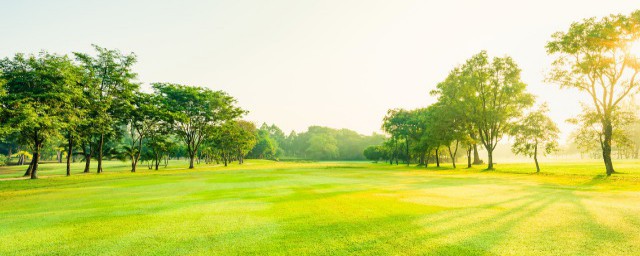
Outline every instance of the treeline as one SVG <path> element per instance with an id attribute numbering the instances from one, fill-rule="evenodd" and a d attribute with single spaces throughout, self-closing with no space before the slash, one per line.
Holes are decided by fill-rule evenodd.
<path id="1" fill-rule="evenodd" d="M 42 52 L 36 55 L 17 54 L 11 58 L 5 58 L 0 61 L 0 89 L 0 127 L 6 145 L 18 145 L 19 162 L 30 156 L 31 161 L 25 174 L 37 179 L 38 164 L 47 148 L 55 148 L 57 159 L 61 159 L 62 152 L 66 153 L 67 175 L 70 175 L 70 163 L 79 155 L 85 163 L 84 172 L 88 172 L 92 161 L 97 161 L 97 173 L 103 172 L 103 159 L 131 160 L 131 171 L 135 172 L 140 160 L 153 161 L 156 169 L 163 159 L 167 159 L 171 153 L 187 157 L 190 162 L 189 168 L 194 168 L 194 161 L 201 159 L 215 159 L 224 161 L 239 160 L 252 149 L 255 142 L 255 125 L 238 119 L 246 112 L 236 106 L 236 100 L 225 92 L 199 87 L 168 83 L 153 83 L 151 93 L 140 92 L 140 84 L 136 82 L 137 75 L 132 69 L 137 56 L 95 46 L 95 54 L 75 53 L 71 56 Z"/>
<path id="2" fill-rule="evenodd" d="M 258 131 L 257 136 L 257 142 L 254 148 L 250 152 L 248 156 L 252 158 L 271 159 L 314 160 L 366 160 L 362 152 L 368 146 L 380 144 L 386 138 L 379 134 L 373 134 L 369 136 L 361 135 L 354 131 L 346 129 L 336 129 L 318 126 L 310 126 L 306 132 L 298 133 L 293 131 L 287 136 L 278 126 L 263 124 Z"/>
<path id="3" fill-rule="evenodd" d="M 510 57 L 488 59 L 486 52 L 481 52 L 452 70 L 446 79 L 431 93 L 438 98 L 438 102 L 426 108 L 413 110 L 391 109 L 384 120 L 383 129 L 392 136 L 384 144 L 366 149 L 367 156 L 373 160 L 383 159 L 397 162 L 401 158 L 408 164 L 412 162 L 427 165 L 430 159 L 435 159 L 437 166 L 443 157 L 455 163 L 459 148 L 467 154 L 467 166 L 472 165 L 471 152 L 477 153 L 477 145 L 481 145 L 487 152 L 488 169 L 493 169 L 493 152 L 499 141 L 508 134 L 514 141 L 512 152 L 534 158 L 539 172 L 537 157 L 540 153 L 550 153 L 557 149 L 558 127 L 547 117 L 545 104 L 535 110 L 528 109 L 534 104 L 534 97 L 526 91 L 526 84 L 520 80 L 520 69 Z M 583 112 L 578 117 L 567 120 L 581 127 L 571 135 L 581 152 L 598 152 L 602 159 L 608 176 L 614 173 L 612 152 L 617 151 L 619 157 L 637 157 L 639 149 L 637 111 L 624 107 L 640 89 L 640 11 L 635 11 L 628 15 L 621 14 L 598 18 L 590 18 L 571 24 L 568 30 L 554 33 L 546 46 L 547 53 L 553 58 L 552 68 L 547 75 L 547 82 L 554 83 L 563 88 L 572 88 L 587 95 L 590 100 L 583 104 Z M 479 163 L 476 153 L 474 162 Z"/>
<path id="4" fill-rule="evenodd" d="M 411 110 L 391 109 L 384 118 L 382 129 L 390 134 L 390 138 L 381 145 L 367 148 L 364 153 L 370 159 L 376 161 L 382 159 L 398 164 L 399 160 L 407 164 L 414 163 L 426 166 L 433 160 L 438 167 L 441 161 L 450 161 L 456 168 L 456 161 L 461 154 L 466 155 L 468 166 L 482 163 L 478 155 L 478 146 L 482 146 L 487 153 L 487 169 L 494 169 L 493 152 L 499 141 L 505 136 L 510 135 L 515 137 L 514 152 L 533 157 L 538 167 L 537 156 L 542 153 L 549 153 L 555 149 L 559 130 L 546 114 L 546 108 L 543 104 L 538 110 L 528 110 L 534 103 L 534 96 L 526 91 L 527 85 L 521 81 L 520 70 L 515 62 L 509 57 L 490 58 L 484 51 L 468 59 L 466 63 L 453 69 L 444 81 L 438 84 L 431 94 L 438 97 L 438 102 L 425 108 Z"/>
<path id="5" fill-rule="evenodd" d="M 293 132 L 287 136 L 275 125 L 256 128 L 255 124 L 239 119 L 247 112 L 236 106 L 235 98 L 222 91 L 214 91 L 206 88 L 169 83 L 151 83 L 151 92 L 142 92 L 133 67 L 137 60 L 135 55 L 94 46 L 95 54 L 75 53 L 71 56 L 43 52 L 34 55 L 20 54 L 0 60 L 0 149 L 3 153 L 0 160 L 3 164 L 16 157 L 18 164 L 29 164 L 24 175 L 36 179 L 41 158 L 61 162 L 66 157 L 66 174 L 71 175 L 71 162 L 84 161 L 84 172 L 90 172 L 91 162 L 97 162 L 96 173 L 103 172 L 103 159 L 127 160 L 131 162 L 131 172 L 135 172 L 140 162 L 146 162 L 149 169 L 167 165 L 170 158 L 185 158 L 189 160 L 189 168 L 194 168 L 194 163 L 222 163 L 226 166 L 231 161 L 244 162 L 245 157 L 277 160 L 283 158 L 318 160 L 364 160 L 362 152 L 365 147 L 380 143 L 383 139 L 383 135 L 364 136 L 345 129 L 340 130 L 315 126 L 300 134 Z"/>

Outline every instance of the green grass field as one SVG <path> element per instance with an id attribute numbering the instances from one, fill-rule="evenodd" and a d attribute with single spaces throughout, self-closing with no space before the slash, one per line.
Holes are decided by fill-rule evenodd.
<path id="1" fill-rule="evenodd" d="M 618 174 L 605 179 L 600 162 L 542 164 L 543 174 L 533 174 L 533 164 L 499 164 L 496 172 L 479 169 L 422 168 L 381 164 L 337 162 L 303 163 L 280 163 L 252 160 L 242 166 L 234 165 L 228 167 L 199 165 L 196 170 L 185 170 L 185 162 L 172 162 L 167 170 L 151 171 L 141 166 L 138 173 L 128 173 L 128 163 L 109 162 L 103 174 L 78 174 L 64 178 L 64 164 L 43 164 L 40 180 L 12 180 L 22 175 L 25 167 L 0 167 L 0 239 L 0 255 L 217 255 L 277 254 L 300 255 L 376 255 L 383 254 L 418 255 L 638 255 L 640 251 L 640 179 L 640 161 L 617 162 Z M 82 170 L 82 163 L 74 165 L 75 172 Z"/>

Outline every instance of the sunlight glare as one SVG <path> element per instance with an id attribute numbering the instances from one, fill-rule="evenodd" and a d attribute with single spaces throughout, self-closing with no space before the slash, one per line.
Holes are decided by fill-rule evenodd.
<path id="1" fill-rule="evenodd" d="M 640 40 L 636 40 L 636 41 L 631 42 L 630 46 L 629 51 L 630 54 L 636 57 L 640 57 Z"/>

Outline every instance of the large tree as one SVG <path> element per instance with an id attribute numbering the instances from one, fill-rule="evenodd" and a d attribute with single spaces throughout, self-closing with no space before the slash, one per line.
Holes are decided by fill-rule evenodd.
<path id="1" fill-rule="evenodd" d="M 141 93 L 134 96 L 130 107 L 127 111 L 126 116 L 128 117 L 127 126 L 130 138 L 130 144 L 124 147 L 127 154 L 131 161 L 131 172 L 135 172 L 139 160 L 142 152 L 143 141 L 153 133 L 154 135 L 159 129 L 160 131 L 162 125 L 166 125 L 165 120 L 165 115 L 162 110 L 161 103 L 161 99 L 156 95 Z"/>
<path id="2" fill-rule="evenodd" d="M 43 52 L 38 55 L 28 55 L 18 54 L 11 58 L 6 58 L 0 61 L 1 79 L 5 81 L 3 94 L 0 98 L 0 105 L 2 105 L 2 126 L 8 126 L 19 131 L 20 141 L 31 145 L 33 152 L 32 164 L 30 166 L 30 177 L 36 180 L 39 161 L 44 144 L 50 141 L 52 137 L 61 136 L 60 131 L 67 128 L 67 114 L 72 111 L 73 101 L 80 92 L 77 86 L 77 69 L 69 58 Z"/>
<path id="3" fill-rule="evenodd" d="M 97 55 L 93 56 L 83 53 L 75 53 L 76 58 L 80 63 L 83 70 L 83 76 L 81 80 L 88 102 L 88 114 L 91 121 L 87 126 L 87 136 L 89 137 L 84 138 L 86 144 L 95 144 L 88 147 L 92 149 L 85 156 L 88 167 L 92 151 L 96 151 L 98 160 L 97 173 L 103 172 L 102 165 L 104 150 L 105 140 L 116 135 L 117 127 L 126 123 L 128 119 L 126 113 L 126 109 L 130 108 L 132 98 L 139 88 L 138 84 L 134 82 L 138 74 L 132 71 L 132 67 L 136 62 L 136 57 L 133 53 L 127 54 L 123 54 L 117 50 L 112 50 L 93 45 Z"/>
<path id="4" fill-rule="evenodd" d="M 573 88 L 585 93 L 590 97 L 590 104 L 595 111 L 595 116 L 600 122 L 603 136 L 601 146 L 607 177 L 615 172 L 611 156 L 612 142 L 614 130 L 621 128 L 614 126 L 613 118 L 622 101 L 629 96 L 638 92 L 640 65 L 640 52 L 634 52 L 640 39 L 640 11 L 636 11 L 628 15 L 613 15 L 599 19 L 593 18 L 586 19 L 572 24 L 567 31 L 553 34 L 552 39 L 546 46 L 548 54 L 554 56 L 553 68 L 549 75 L 549 80 L 558 84 L 563 88 Z"/>
<path id="5" fill-rule="evenodd" d="M 482 51 L 467 61 L 461 68 L 462 76 L 461 82 L 466 84 L 471 92 L 464 100 L 470 101 L 471 107 L 470 119 L 473 123 L 478 135 L 478 139 L 487 151 L 489 170 L 493 169 L 493 152 L 498 143 L 509 130 L 514 121 L 520 116 L 523 110 L 533 104 L 534 97 L 526 91 L 527 85 L 521 81 L 519 68 L 511 57 L 497 57 L 490 60 L 486 52 Z"/>
<path id="6" fill-rule="evenodd" d="M 236 100 L 223 91 L 214 91 L 206 88 L 167 83 L 154 83 L 153 87 L 156 93 L 160 95 L 163 99 L 163 108 L 170 117 L 170 122 L 175 132 L 186 145 L 190 161 L 189 168 L 194 168 L 194 162 L 201 144 L 207 139 L 215 133 L 214 129 L 219 126 L 244 114 L 245 111 L 236 106 Z"/>
<path id="7" fill-rule="evenodd" d="M 477 101 L 473 100 L 476 95 L 475 88 L 469 81 L 470 78 L 469 73 L 463 73 L 460 67 L 455 67 L 448 75 L 443 82 L 438 83 L 435 90 L 431 91 L 431 95 L 438 96 L 438 103 L 443 110 L 440 111 L 439 118 L 443 120 L 444 128 L 450 127 L 450 133 L 447 134 L 447 140 L 454 142 L 448 143 L 450 155 L 453 160 L 455 169 L 455 153 L 460 144 L 466 146 L 466 150 L 468 161 L 468 168 L 470 168 L 472 163 L 477 164 L 481 163 L 478 152 L 476 138 L 478 132 L 472 120 Z M 455 147 L 452 151 L 451 145 L 455 143 Z M 470 160 L 473 152 L 473 162 Z"/>

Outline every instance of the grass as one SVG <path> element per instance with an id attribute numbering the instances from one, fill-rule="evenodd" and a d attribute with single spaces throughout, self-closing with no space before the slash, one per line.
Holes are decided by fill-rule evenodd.
<path id="1" fill-rule="evenodd" d="M 496 171 L 484 171 L 479 167 L 470 169 L 424 168 L 353 162 L 283 163 L 252 160 L 241 166 L 233 165 L 228 167 L 199 165 L 196 170 L 185 170 L 186 162 L 172 162 L 167 169 L 154 172 L 141 167 L 136 174 L 128 173 L 128 163 L 108 162 L 103 174 L 87 174 L 64 177 L 64 164 L 43 164 L 40 180 L 6 180 L 23 175 L 24 167 L 4 167 L 0 170 L 0 216 L 0 255 L 225 255 L 270 254 L 305 255 L 388 254 L 411 255 L 629 255 L 640 253 L 640 185 L 640 162 L 624 161 L 616 164 L 620 173 L 606 179 L 599 162 L 554 163 L 543 165 L 543 174 L 535 174 L 532 164 L 499 164 Z M 79 164 L 73 167 L 77 173 L 83 166 Z"/>

